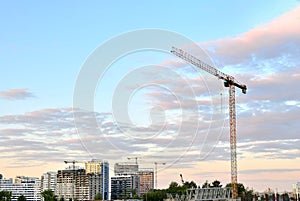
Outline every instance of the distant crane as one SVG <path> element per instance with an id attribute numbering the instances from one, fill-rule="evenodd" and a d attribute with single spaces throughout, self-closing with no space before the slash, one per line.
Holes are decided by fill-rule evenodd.
<path id="1" fill-rule="evenodd" d="M 142 157 L 127 157 L 128 160 L 136 159 L 135 160 L 136 165 L 138 165 L 138 159 Z"/>
<path id="2" fill-rule="evenodd" d="M 180 176 L 182 184 L 184 184 L 184 182 L 182 174 L 180 174 Z"/>
<path id="3" fill-rule="evenodd" d="M 158 185 L 157 172 L 157 165 L 166 165 L 166 163 L 164 163 L 154 162 L 155 168 L 155 189 L 157 189 Z"/>
<path id="4" fill-rule="evenodd" d="M 231 175 L 232 191 L 233 199 L 237 199 L 238 195 L 237 180 L 237 168 L 236 145 L 236 123 L 235 100 L 235 87 L 237 87 L 241 89 L 244 94 L 246 94 L 247 89 L 246 85 L 240 83 L 236 81 L 235 80 L 233 76 L 226 74 L 211 66 L 207 64 L 179 48 L 173 47 L 172 48 L 171 53 L 193 65 L 198 67 L 207 72 L 219 78 L 220 79 L 224 80 L 224 85 L 225 87 L 229 87 L 229 107 L 230 129 L 230 139 L 231 161 Z"/>

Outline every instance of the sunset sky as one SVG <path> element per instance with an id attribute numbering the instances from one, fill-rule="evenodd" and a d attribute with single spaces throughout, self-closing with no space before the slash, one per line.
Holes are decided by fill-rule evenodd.
<path id="1" fill-rule="evenodd" d="M 165 42 L 162 35 L 166 32 L 185 37 L 202 48 L 200 52 L 189 48 L 189 44 L 182 44 L 183 49 L 212 64 L 224 72 L 232 75 L 239 81 L 249 88 L 246 95 L 236 88 L 238 181 L 257 191 L 263 191 L 269 188 L 280 191 L 292 191 L 292 185 L 300 180 L 300 91 L 298 87 L 300 82 L 300 1 L 295 0 L 199 1 L 130 1 L 53 1 L 49 2 L 29 1 L 2 1 L 0 8 L 0 145 L 0 173 L 7 178 L 23 175 L 40 177 L 42 173 L 65 168 L 64 160 L 74 160 L 86 161 L 95 158 L 109 160 L 112 174 L 114 162 L 131 162 L 126 157 L 137 157 L 141 167 L 154 167 L 153 162 L 167 163 L 158 166 L 159 174 L 158 188 L 166 188 L 171 181 L 180 182 L 179 173 L 183 174 L 185 180 L 193 180 L 200 186 L 206 181 L 220 180 L 223 185 L 230 182 L 230 163 L 228 105 L 228 93 L 221 81 L 184 62 L 166 51 L 156 48 L 126 52 L 106 66 L 99 64 L 110 57 L 110 53 L 119 52 L 141 39 L 150 43 L 147 34 L 154 30 L 161 34 L 154 35 L 157 44 Z M 92 111 L 76 106 L 76 90 L 82 74 L 88 74 L 82 82 L 88 86 L 102 69 L 106 72 L 94 83 L 95 91 L 89 94 L 93 99 Z M 132 33 L 138 33 L 136 38 L 115 43 L 117 48 L 105 49 L 105 44 L 113 44 L 117 39 Z M 88 99 L 84 85 L 80 97 L 85 104 Z M 90 62 L 94 65 L 91 71 L 84 71 Z M 146 30 L 145 35 L 139 34 L 139 30 Z"/>

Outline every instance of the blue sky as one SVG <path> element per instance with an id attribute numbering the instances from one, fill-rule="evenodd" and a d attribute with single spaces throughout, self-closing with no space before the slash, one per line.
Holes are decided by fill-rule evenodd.
<path id="1" fill-rule="evenodd" d="M 1 65 L 1 72 L 3 76 L 1 90 L 7 90 L 13 88 L 27 88 L 38 97 L 35 101 L 31 100 L 27 107 L 32 108 L 56 107 L 67 106 L 71 104 L 73 86 L 81 65 L 89 54 L 100 44 L 115 36 L 132 30 L 146 28 L 158 28 L 170 30 L 180 33 L 198 42 L 220 38 L 236 36 L 272 19 L 297 5 L 298 1 L 254 1 L 232 2 L 228 1 L 204 2 L 199 3 L 194 1 L 186 2 L 175 1 L 170 2 L 148 2 L 130 1 L 125 3 L 115 2 L 75 2 L 71 1 L 52 3 L 44 3 L 36 1 L 31 3 L 25 2 L 13 2 L 3 2 L 1 9 Z M 14 101 L 14 105 L 5 110 L 5 113 L 24 112 L 23 102 L 17 109 Z"/>
<path id="2" fill-rule="evenodd" d="M 238 91 L 238 124 L 240 128 L 240 156 L 241 181 L 259 190 L 265 190 L 268 186 L 282 190 L 289 190 L 300 174 L 299 167 L 299 143 L 297 120 L 299 116 L 300 95 L 294 86 L 298 84 L 299 60 L 299 20 L 292 18 L 299 12 L 299 0 L 237 1 L 219 1 L 144 1 L 88 1 L 84 2 L 64 1 L 49 2 L 29 1 L 2 1 L 0 8 L 0 96 L 1 111 L 0 140 L 4 145 L 0 155 L 0 172 L 9 177 L 19 174 L 37 175 L 50 169 L 64 167 L 59 161 L 90 156 L 102 157 L 89 139 L 96 139 L 93 135 L 87 131 L 79 135 L 90 149 L 88 155 L 80 142 L 72 119 L 73 93 L 76 80 L 82 66 L 90 54 L 100 45 L 118 35 L 138 29 L 153 28 L 173 31 L 185 36 L 207 49 L 210 55 L 225 72 L 234 74 L 249 86 L 249 95 L 243 96 Z M 116 84 L 128 71 L 143 65 L 157 63 L 169 66 L 188 67 L 173 56 L 156 52 L 142 52 L 122 58 L 112 66 L 110 74 L 104 79 L 104 83 L 99 83 L 95 100 L 106 102 L 103 110 L 98 110 L 97 118 L 104 131 L 113 135 L 109 140 L 112 145 L 122 147 L 109 153 L 103 152 L 104 157 L 113 161 L 123 160 L 127 157 L 119 151 L 144 156 L 155 155 L 151 160 L 169 160 L 169 164 L 175 161 L 169 153 L 179 153 L 183 150 L 187 155 L 176 164 L 163 171 L 161 188 L 171 182 L 169 178 L 179 179 L 176 170 L 181 169 L 188 179 L 202 182 L 219 177 L 224 183 L 229 181 L 229 162 L 221 159 L 228 142 L 226 121 L 223 135 L 213 139 L 206 139 L 217 143 L 216 152 L 210 152 L 210 159 L 196 162 L 191 159 L 200 147 L 193 147 L 188 152 L 183 146 L 181 150 L 174 150 L 175 145 L 180 145 L 180 140 L 203 142 L 203 138 L 191 139 L 184 134 L 171 145 L 164 141 L 176 133 L 178 117 L 173 105 L 167 103 L 177 103 L 172 96 L 165 91 L 152 88 L 138 93 L 132 104 L 141 104 L 137 107 L 130 105 L 135 121 L 146 120 L 146 115 L 138 116 L 140 112 L 149 109 L 149 105 L 164 109 L 167 115 L 174 117 L 167 125 L 165 133 L 153 138 L 148 144 L 140 139 L 131 141 L 130 135 L 122 136 L 113 125 L 113 119 L 100 112 L 109 112 L 110 96 L 105 97 L 105 92 L 112 93 Z M 269 185 L 252 176 L 253 172 L 262 172 L 271 170 L 264 179 Z M 279 171 L 284 177 L 275 180 L 271 177 Z M 194 76 L 190 75 L 186 77 L 193 84 L 198 83 Z M 209 167 L 212 160 L 217 164 L 214 168 Z M 147 130 L 140 129 L 135 131 L 147 134 Z M 190 112 L 189 104 L 181 106 Z M 124 138 L 124 142 L 116 142 L 118 137 Z M 164 157 L 156 154 L 163 149 Z M 65 152 L 59 158 L 55 158 L 59 152 Z M 48 154 L 50 159 L 45 163 L 44 157 Z M 155 115 L 161 115 L 160 110 L 155 110 Z M 194 171 L 200 166 L 201 173 Z M 208 85 L 215 82 L 208 79 Z M 180 85 L 178 86 L 176 92 L 180 93 Z M 29 161 L 30 165 L 24 163 L 24 159 Z M 285 137 L 281 134 L 287 130 Z M 262 163 L 267 160 L 268 166 Z M 66 144 L 60 144 L 57 139 Z M 211 100 L 218 101 L 218 97 Z M 208 146 L 202 150 L 212 148 Z"/>

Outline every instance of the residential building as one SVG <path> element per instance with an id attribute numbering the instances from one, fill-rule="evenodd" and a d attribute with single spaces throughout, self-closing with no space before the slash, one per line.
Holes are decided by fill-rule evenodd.
<path id="1" fill-rule="evenodd" d="M 89 184 L 88 175 L 86 175 L 85 169 L 81 169 L 77 167 L 76 166 L 73 170 L 71 166 L 69 169 L 61 170 L 60 169 L 57 173 L 57 179 L 56 184 L 55 193 L 58 197 L 58 199 L 64 198 L 66 200 L 71 200 L 69 199 L 76 200 L 74 199 L 81 200 L 89 200 Z"/>
<path id="2" fill-rule="evenodd" d="M 116 163 L 114 166 L 114 173 L 116 176 L 119 175 L 133 175 L 137 174 L 138 170 L 138 164 L 128 164 Z"/>
<path id="3" fill-rule="evenodd" d="M 148 192 L 149 190 L 154 189 L 154 173 L 153 169 L 143 169 L 138 171 L 137 174 L 139 177 L 140 182 L 139 191 L 139 195 L 141 196 Z"/>
<path id="4" fill-rule="evenodd" d="M 295 201 L 300 200 L 300 182 L 297 182 L 297 183 L 293 185 L 293 193 L 294 199 L 297 200 Z"/>
<path id="5" fill-rule="evenodd" d="M 142 196 L 149 191 L 149 190 L 154 189 L 154 172 L 152 168 L 146 169 L 139 169 L 139 168 L 138 164 L 118 163 L 116 163 L 114 167 L 114 171 L 115 175 L 116 176 L 111 179 L 111 189 L 112 199 L 117 197 L 121 198 L 125 198 L 130 194 L 128 190 L 128 188 L 134 189 L 135 193 L 139 196 Z M 126 191 L 125 195 L 124 191 Z M 113 195 L 116 194 L 116 196 Z"/>
<path id="6" fill-rule="evenodd" d="M 125 175 L 121 176 L 116 176 L 111 178 L 111 198 L 112 200 L 117 199 L 121 199 L 132 198 L 132 197 L 134 193 L 138 195 L 139 195 L 139 188 L 140 184 L 139 177 L 138 175 Z"/>
<path id="7" fill-rule="evenodd" d="M 90 161 L 85 164 L 86 170 L 86 172 L 89 177 L 89 200 L 93 200 L 95 196 L 99 193 L 101 193 L 104 200 L 108 200 L 109 198 L 109 163 L 106 161 L 97 160 L 93 159 L 95 160 Z"/>
<path id="8" fill-rule="evenodd" d="M 40 191 L 41 183 L 39 178 L 32 177 L 18 176 L 15 178 L 15 182 L 14 183 L 12 178 L 8 179 L 0 179 L 0 191 L 4 190 L 12 193 L 12 197 L 11 200 L 13 201 L 17 201 L 18 197 L 22 195 L 26 196 L 27 201 L 41 201 Z"/>
<path id="9" fill-rule="evenodd" d="M 41 192 L 42 192 L 46 190 L 52 190 L 54 193 L 55 191 L 57 176 L 57 172 L 50 172 L 52 171 L 44 173 L 41 177 Z"/>
<path id="10" fill-rule="evenodd" d="M 93 200 L 95 196 L 99 193 L 101 193 L 104 200 L 108 200 L 109 196 L 109 163 L 105 161 L 96 160 L 92 160 L 85 164 L 86 169 L 76 167 L 74 168 L 70 167 L 65 170 L 58 170 L 57 175 L 55 193 L 58 197 L 58 199 L 63 198 L 66 200 L 72 199 L 81 200 Z"/>

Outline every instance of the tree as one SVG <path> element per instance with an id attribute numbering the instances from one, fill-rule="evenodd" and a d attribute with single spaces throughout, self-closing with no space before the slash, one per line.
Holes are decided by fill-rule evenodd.
<path id="1" fill-rule="evenodd" d="M 147 193 L 143 195 L 143 200 L 152 201 L 162 201 L 167 198 L 166 194 L 166 190 L 163 190 L 153 189 L 151 190 Z"/>
<path id="2" fill-rule="evenodd" d="M 18 197 L 17 201 L 26 201 L 27 200 L 25 196 L 23 195 L 22 195 Z"/>
<path id="3" fill-rule="evenodd" d="M 254 196 L 253 190 L 248 189 L 250 188 L 245 188 L 243 184 L 242 183 L 238 183 L 237 185 L 238 189 L 238 197 L 241 197 L 241 200 L 244 201 L 249 201 L 253 200 L 253 196 Z M 230 183 L 225 186 L 227 187 L 232 187 L 232 184 Z"/>
<path id="4" fill-rule="evenodd" d="M 56 196 L 52 190 L 46 190 L 41 193 L 41 194 L 44 199 L 44 201 L 57 201 L 57 200 Z"/>
<path id="5" fill-rule="evenodd" d="M 220 181 L 216 180 L 212 182 L 212 186 L 210 187 L 217 188 L 221 188 L 222 186 Z"/>
<path id="6" fill-rule="evenodd" d="M 10 201 L 11 200 L 11 196 L 12 196 L 11 192 L 3 190 L 4 191 L 0 191 L 0 201 Z"/>
<path id="7" fill-rule="evenodd" d="M 197 186 L 195 182 L 193 181 L 190 182 L 186 181 L 183 185 L 184 188 L 186 189 L 197 188 Z"/>
<path id="8" fill-rule="evenodd" d="M 210 182 L 209 184 L 207 180 L 206 181 L 202 186 L 202 188 L 210 188 L 211 184 L 210 186 Z"/>
<path id="9" fill-rule="evenodd" d="M 99 193 L 95 195 L 94 200 L 102 200 L 102 195 L 103 194 Z"/>

